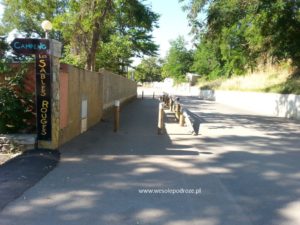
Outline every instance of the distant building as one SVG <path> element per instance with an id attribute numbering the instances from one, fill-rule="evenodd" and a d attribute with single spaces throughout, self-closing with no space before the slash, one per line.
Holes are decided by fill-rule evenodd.
<path id="1" fill-rule="evenodd" d="M 169 88 L 173 87 L 174 83 L 174 79 L 170 78 L 166 78 L 164 81 L 164 87 Z"/>
<path id="2" fill-rule="evenodd" d="M 196 84 L 198 79 L 200 76 L 200 75 L 192 73 L 188 73 L 187 72 L 186 77 L 191 86 L 195 85 Z"/>

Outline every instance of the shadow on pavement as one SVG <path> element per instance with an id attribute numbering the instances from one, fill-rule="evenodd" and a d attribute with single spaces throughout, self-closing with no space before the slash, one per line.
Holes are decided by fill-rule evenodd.
<path id="1" fill-rule="evenodd" d="M 113 132 L 113 122 L 112 118 L 108 119 L 103 123 L 98 124 L 82 135 L 62 147 L 63 154 L 86 154 L 109 155 L 198 155 L 197 151 L 191 149 L 190 145 L 187 143 L 172 143 L 168 134 L 160 135 L 157 134 L 158 107 L 159 101 L 155 99 L 139 99 L 129 105 L 121 109 L 121 118 L 120 131 L 116 133 Z"/>
<path id="2" fill-rule="evenodd" d="M 28 189 L 34 185 L 43 177 L 51 171 L 57 164 L 59 160 L 60 156 L 59 151 L 41 150 L 31 150 L 27 151 L 20 155 L 8 161 L 2 165 L 0 165 L 0 211 L 10 202 L 14 200 L 20 196 Z"/>
<path id="3" fill-rule="evenodd" d="M 213 133 L 219 132 L 219 135 L 203 135 L 199 137 L 176 136 L 171 138 L 167 135 L 157 136 L 157 126 L 158 101 L 147 99 L 137 101 L 122 109 L 121 118 L 121 129 L 119 133 L 112 133 L 112 120 L 99 124 L 62 147 L 62 159 L 58 167 L 43 180 L 37 187 L 26 194 L 27 199 L 12 205 L 0 216 L 0 223 L 20 225 L 24 224 L 39 225 L 41 220 L 48 222 L 43 224 L 95 224 L 130 225 L 134 224 L 181 225 L 199 224 L 216 225 L 276 225 L 299 224 L 300 186 L 299 148 L 300 144 L 300 133 L 299 124 L 275 118 L 253 116 L 241 114 L 229 114 L 211 110 L 212 113 L 201 111 L 201 107 L 209 109 L 212 105 L 194 99 L 192 112 L 205 119 L 207 129 Z M 201 188 L 201 195 L 140 194 L 140 189 L 152 189 L 185 188 L 190 189 Z M 225 133 L 238 128 L 251 131 L 246 136 L 238 132 Z M 197 108 L 196 103 L 201 105 Z"/>
<path id="4" fill-rule="evenodd" d="M 110 211 L 111 218 L 120 214 L 130 221 L 145 212 L 150 212 L 153 208 L 158 215 L 152 224 L 175 224 L 179 221 L 183 224 L 199 224 L 205 220 L 208 224 L 235 224 L 276 225 L 295 224 L 295 213 L 300 204 L 300 170 L 298 162 L 300 157 L 300 123 L 284 119 L 243 114 L 212 112 L 208 113 L 202 112 L 201 108 L 209 108 L 213 105 L 208 102 L 200 102 L 196 97 L 188 108 L 196 115 L 202 118 L 203 123 L 221 124 L 222 125 L 211 126 L 207 129 L 233 129 L 237 126 L 248 129 L 264 132 L 263 136 L 254 134 L 243 136 L 239 134 L 213 137 L 203 135 L 197 144 L 193 143 L 193 150 L 191 150 L 191 144 L 174 144 L 168 135 L 156 136 L 156 119 L 147 107 L 153 107 L 151 100 L 133 103 L 130 108 L 133 112 L 127 112 L 124 108 L 123 129 L 117 134 L 91 133 L 81 137 L 102 146 L 96 149 L 87 143 L 85 147 L 81 145 L 80 141 L 66 147 L 66 152 L 80 145 L 80 151 L 83 155 L 86 148 L 92 149 L 93 153 L 107 156 L 99 158 L 95 155 L 89 156 L 87 160 L 101 163 L 114 168 L 99 175 L 99 185 L 104 193 L 112 193 L 116 190 L 132 192 L 140 187 L 147 187 L 151 188 L 160 187 L 178 187 L 178 180 L 184 180 L 188 188 L 200 186 L 203 191 L 198 203 L 185 198 L 174 198 L 159 196 L 162 200 L 144 198 L 144 205 L 135 206 L 133 202 L 141 200 L 142 196 L 128 203 L 127 211 L 135 214 L 128 217 L 123 209 L 115 213 Z M 158 155 L 174 156 L 161 163 L 158 158 L 150 158 Z M 200 160 L 196 157 L 187 157 L 197 155 L 214 156 L 207 160 Z M 109 197 L 99 196 L 98 200 L 108 203 L 113 195 Z M 142 104 L 146 111 L 140 113 L 145 116 L 139 119 L 138 113 Z M 178 143 L 183 140 L 197 138 L 181 136 L 177 138 Z M 238 208 L 230 207 L 227 198 L 235 200 L 231 205 L 238 204 Z M 194 207 L 189 213 L 180 213 L 181 205 L 184 212 L 187 208 Z M 130 158 L 115 158 L 114 155 L 126 155 Z M 129 186 L 126 180 L 129 176 L 133 181 Z M 224 187 L 231 197 L 225 197 Z M 115 183 L 120 185 L 117 189 Z M 99 220 L 104 222 L 103 217 Z M 140 156 L 133 158 L 129 156 Z M 196 104 L 200 104 L 200 109 Z M 70 161 L 70 166 L 74 164 Z"/>

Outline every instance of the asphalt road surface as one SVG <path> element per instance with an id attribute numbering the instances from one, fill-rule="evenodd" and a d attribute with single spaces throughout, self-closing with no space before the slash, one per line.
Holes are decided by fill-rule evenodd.
<path id="1" fill-rule="evenodd" d="M 166 111 L 166 134 L 157 136 L 158 101 L 150 99 L 138 100 L 124 107 L 121 112 L 121 128 L 117 134 L 112 131 L 112 121 L 108 119 L 92 128 L 82 135 L 61 147 L 61 160 L 58 166 L 39 182 L 16 200 L 7 205 L 0 213 L 0 225 L 63 225 L 68 224 L 77 225 L 132 225 L 136 224 L 179 225 L 291 225 L 300 224 L 300 168 L 299 164 L 300 152 L 300 123 L 283 119 L 250 115 L 246 112 L 194 98 L 181 98 L 187 108 L 200 118 L 200 131 L 198 136 L 189 135 L 187 127 L 180 127 L 172 114 Z"/>

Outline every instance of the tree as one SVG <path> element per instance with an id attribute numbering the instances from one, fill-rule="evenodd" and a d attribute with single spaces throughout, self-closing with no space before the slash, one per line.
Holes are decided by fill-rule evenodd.
<path id="1" fill-rule="evenodd" d="M 300 19 L 299 15 L 300 5 L 300 1 L 272 0 L 206 0 L 178 0 L 181 2 L 188 2 L 184 9 L 188 11 L 188 17 L 194 34 L 199 41 L 198 46 L 198 53 L 205 49 L 205 45 L 209 42 L 214 43 L 215 57 L 218 61 L 219 66 L 216 70 L 222 69 L 223 75 L 230 76 L 233 74 L 242 74 L 250 69 L 252 70 L 260 62 L 269 60 L 274 61 L 292 59 L 295 65 L 300 65 L 300 42 L 299 38 L 300 32 Z M 202 62 L 195 62 L 200 69 Z M 196 54 L 199 59 L 205 60 L 197 54 Z"/>
<path id="2" fill-rule="evenodd" d="M 84 59 L 85 63 L 85 68 L 88 70 L 95 71 L 96 61 L 96 53 L 99 49 L 99 44 L 103 37 L 106 30 L 110 24 L 110 20 L 113 14 L 114 2 L 113 0 L 70 0 L 68 5 L 68 9 L 65 13 L 61 15 L 56 18 L 56 22 L 59 27 L 61 27 L 63 33 L 64 39 L 69 40 L 69 44 L 71 49 L 70 53 L 76 56 L 80 55 Z"/>
<path id="3" fill-rule="evenodd" d="M 4 24 L 7 32 L 13 28 L 17 28 L 20 31 L 24 32 L 29 36 L 34 33 L 42 36 L 43 32 L 40 27 L 41 20 L 47 19 L 53 21 L 54 30 L 51 34 L 54 38 L 63 42 L 64 48 L 63 56 L 65 62 L 73 63 L 81 67 L 84 65 L 86 69 L 93 70 L 98 70 L 97 65 L 101 66 L 106 63 L 97 61 L 104 58 L 98 55 L 102 54 L 102 48 L 114 45 L 117 35 L 119 39 L 130 40 L 131 54 L 122 54 L 123 58 L 118 60 L 122 63 L 121 67 L 124 68 L 130 63 L 130 57 L 134 56 L 149 55 L 154 55 L 158 48 L 153 42 L 151 33 L 157 24 L 158 15 L 145 5 L 137 0 L 47 0 L 43 1 L 35 0 L 30 1 L 26 0 L 3 0 L 5 7 L 5 11 L 3 17 Z"/>
<path id="4" fill-rule="evenodd" d="M 157 26 L 158 15 L 152 12 L 149 8 L 137 1 L 128 1 L 122 0 L 117 3 L 114 13 L 114 20 L 116 21 L 110 29 L 114 33 L 107 35 L 107 39 L 102 41 L 100 44 L 101 51 L 97 52 L 98 68 L 104 67 L 117 72 L 121 74 L 125 74 L 132 61 L 131 57 L 143 57 L 144 55 L 155 56 L 158 49 L 158 46 L 153 42 L 151 33 L 153 28 Z"/>
<path id="5" fill-rule="evenodd" d="M 137 67 L 134 74 L 135 76 L 135 80 L 137 81 L 144 82 L 148 82 L 161 81 L 162 79 L 162 68 L 161 63 L 163 62 L 159 59 L 155 57 L 150 57 L 146 59 L 143 59 L 139 65 Z"/>
<path id="6" fill-rule="evenodd" d="M 194 56 L 194 61 L 192 66 L 192 70 L 196 72 L 198 74 L 203 75 L 210 79 L 214 79 L 222 75 L 223 73 L 222 66 L 223 61 L 221 59 L 221 55 L 220 48 L 214 43 L 209 40 L 202 40 L 201 44 L 198 47 L 195 51 Z"/>
<path id="7" fill-rule="evenodd" d="M 5 60 L 5 56 L 6 52 L 8 49 L 8 45 L 5 41 L 3 37 L 2 39 L 0 36 L 0 62 L 3 62 Z"/>
<path id="8" fill-rule="evenodd" d="M 44 33 L 41 27 L 41 22 L 47 19 L 53 21 L 55 17 L 63 13 L 65 13 L 68 8 L 67 3 L 68 5 L 69 0 L 46 0 L 42 1 L 38 0 L 1 0 L 5 8 L 2 19 L 3 27 L 4 32 L 7 33 L 14 29 L 18 29 L 20 31 L 25 33 L 29 38 L 32 34 L 36 34 L 43 38 Z M 63 42 L 60 30 L 56 29 L 50 33 L 51 37 Z"/>
<path id="9" fill-rule="evenodd" d="M 169 77 L 174 78 L 174 79 L 179 81 L 185 79 L 186 72 L 190 72 L 192 63 L 193 63 L 193 53 L 186 48 L 186 44 L 184 39 L 181 35 L 175 40 L 170 42 L 171 47 L 170 48 L 168 52 L 166 57 L 165 62 L 163 65 L 163 77 Z"/>
<path id="10" fill-rule="evenodd" d="M 130 41 L 130 45 L 131 55 L 126 52 L 117 55 L 122 57 L 117 59 L 121 65 L 118 65 L 123 68 L 127 67 L 130 63 L 130 57 L 141 54 L 152 55 L 157 51 L 157 47 L 154 43 L 150 34 L 158 19 L 158 15 L 152 12 L 150 8 L 141 3 L 137 0 L 93 0 L 95 1 L 85 0 L 77 1 L 73 0 L 70 4 L 70 10 L 61 16 L 58 20 L 62 28 L 66 20 L 68 22 L 63 31 L 65 39 L 70 40 L 70 48 L 73 56 L 79 58 L 81 62 L 85 60 L 85 68 L 91 70 L 98 70 L 97 66 L 112 65 L 107 62 L 112 62 L 112 56 L 107 60 L 103 61 L 105 54 L 107 57 L 108 47 L 120 50 L 119 46 L 114 46 L 116 39 L 120 39 Z M 113 71 L 118 71 L 118 69 L 115 61 Z M 122 68 L 121 72 L 125 72 Z"/>
<path id="11" fill-rule="evenodd" d="M 33 113 L 34 109 L 33 99 L 32 94 L 27 92 L 24 85 L 24 77 L 27 71 L 27 65 L 23 65 L 19 68 L 11 68 L 10 61 L 6 56 L 6 52 L 8 49 L 8 44 L 3 40 L 5 39 L 0 38 L 0 76 L 6 78 L 0 84 L 0 133 L 4 133 L 17 132 L 24 129 L 30 130 L 33 129 L 32 122 L 34 117 Z"/>
<path id="12" fill-rule="evenodd" d="M 125 36 L 113 35 L 110 37 L 110 41 L 106 43 L 102 42 L 101 43 L 100 45 L 101 51 L 97 52 L 97 62 L 96 67 L 99 68 L 105 68 L 116 73 L 125 75 L 126 69 L 125 67 L 127 67 L 133 62 L 129 59 L 131 58 L 133 54 L 132 49 L 132 43 L 129 36 Z"/>
<path id="13" fill-rule="evenodd" d="M 5 29 L 3 25 L 2 25 L 0 21 L 0 36 L 4 36 L 5 34 Z"/>

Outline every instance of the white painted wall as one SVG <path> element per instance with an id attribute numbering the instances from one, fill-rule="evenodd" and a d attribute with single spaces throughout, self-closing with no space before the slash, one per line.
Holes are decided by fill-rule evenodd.
<path id="1" fill-rule="evenodd" d="M 254 112 L 261 115 L 283 117 L 288 118 L 299 119 L 300 121 L 300 95 L 296 95 L 292 94 L 288 95 L 283 94 L 267 93 L 246 92 L 230 91 L 220 91 L 204 90 L 200 90 L 200 97 L 204 99 L 211 100 L 224 104 L 243 109 Z"/>
<path id="2" fill-rule="evenodd" d="M 148 83 L 144 83 L 144 87 L 142 87 L 138 88 L 138 95 L 141 95 L 142 91 L 144 91 L 144 95 L 151 95 L 151 97 L 154 91 L 156 96 L 161 95 L 164 93 L 171 95 L 191 96 L 195 96 L 199 97 L 200 93 L 200 89 L 199 88 L 194 86 L 190 86 L 189 83 L 184 83 L 180 85 L 174 86 L 172 86 L 173 83 L 169 81 L 165 82 L 158 82 Z"/>
<path id="3" fill-rule="evenodd" d="M 205 90 L 201 90 L 197 87 L 191 86 L 188 84 L 183 84 L 179 86 L 171 87 L 166 88 L 161 82 L 153 86 L 152 87 L 150 92 L 147 92 L 151 97 L 154 91 L 156 96 L 161 95 L 165 92 L 171 95 L 196 96 L 208 100 L 214 101 L 237 108 L 239 108 L 259 115 L 280 117 L 291 118 L 300 120 L 300 95 L 289 94 L 291 95 L 268 93 L 248 92 L 230 91 L 221 91 Z M 146 92 L 149 88 L 144 90 Z M 159 84 L 162 86 L 157 86 Z"/>

